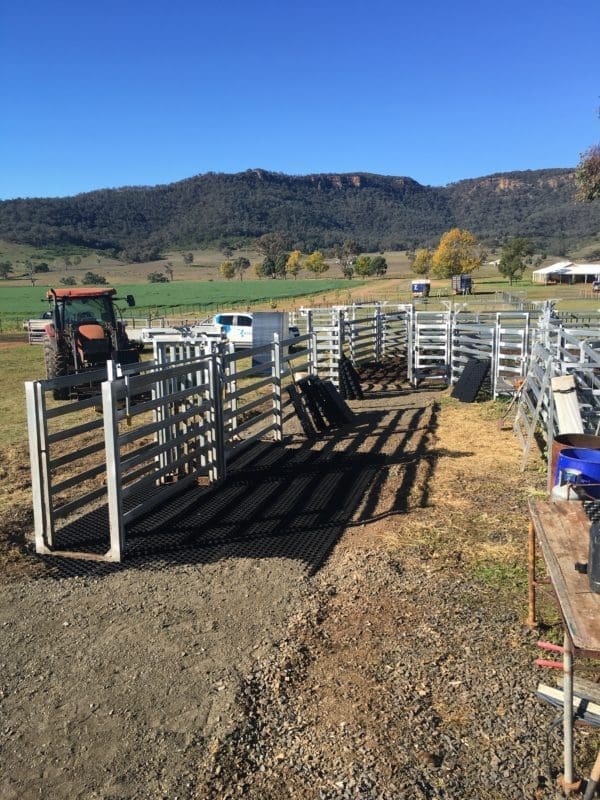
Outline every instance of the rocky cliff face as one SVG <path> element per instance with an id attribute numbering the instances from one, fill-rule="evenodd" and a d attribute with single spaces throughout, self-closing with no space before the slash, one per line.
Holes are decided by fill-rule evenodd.
<path id="1" fill-rule="evenodd" d="M 445 230 L 458 225 L 493 244 L 515 235 L 531 237 L 539 247 L 567 246 L 593 238 L 600 230 L 600 204 L 576 203 L 573 170 L 560 169 L 501 173 L 438 187 L 424 186 L 406 176 L 385 176 L 368 173 L 339 173 L 292 176 L 255 169 L 235 174 L 209 173 L 164 186 L 103 190 L 69 198 L 0 201 L 0 238 L 39 245 L 55 243 L 74 244 L 117 251 L 151 244 L 163 248 L 199 245 L 224 239 L 247 240 L 272 231 L 283 231 L 291 245 L 304 249 L 329 246 L 352 237 L 366 249 L 414 247 L 434 243 Z"/>

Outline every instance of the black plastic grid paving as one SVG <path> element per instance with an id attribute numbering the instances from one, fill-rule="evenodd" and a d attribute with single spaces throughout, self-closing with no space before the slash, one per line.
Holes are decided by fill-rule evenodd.
<path id="1" fill-rule="evenodd" d="M 102 575 L 124 569 L 161 569 L 172 564 L 206 563 L 229 557 L 277 557 L 297 559 L 303 562 L 309 575 L 324 563 L 338 539 L 355 516 L 360 504 L 373 505 L 370 497 L 377 489 L 377 474 L 388 461 L 385 455 L 334 450 L 334 442 L 324 437 L 314 446 L 307 443 L 286 446 L 260 441 L 236 454 L 229 466 L 227 481 L 216 487 L 194 486 L 171 498 L 127 527 L 124 561 L 120 564 L 54 556 L 39 557 L 45 562 L 48 577 L 80 575 Z M 55 549 L 100 554 L 109 550 L 108 514 L 105 506 L 92 511 L 62 528 L 56 538 Z M 368 378 L 379 377 L 377 369 L 365 369 Z M 128 499 L 128 507 L 144 498 L 139 496 Z M 392 371 L 395 381 L 400 376 Z"/>
<path id="2" fill-rule="evenodd" d="M 303 560 L 307 574 L 311 574 L 322 565 L 353 516 L 383 462 L 383 457 L 288 448 L 269 443 L 258 443 L 233 465 L 225 483 L 215 488 L 194 487 L 168 499 L 164 504 L 128 526 L 123 564 L 81 560 L 51 556 L 43 557 L 51 577 L 87 574 L 101 575 L 125 568 L 161 568 L 170 563 L 199 563 L 229 556 L 244 557 L 281 557 Z M 56 549 L 99 554 L 109 549 L 107 508 L 103 506 L 63 528 L 56 538 Z"/>

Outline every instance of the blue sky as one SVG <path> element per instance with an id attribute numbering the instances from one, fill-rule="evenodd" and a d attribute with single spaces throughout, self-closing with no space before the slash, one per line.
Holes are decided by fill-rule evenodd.
<path id="1" fill-rule="evenodd" d="M 409 176 L 424 184 L 437 185 L 500 171 L 575 166 L 582 151 L 600 139 L 600 60 L 600 7 L 596 1 L 472 0 L 406 2 L 402 0 L 242 1 L 77 0 L 5 0 L 0 7 L 0 197 L 61 196 L 108 187 L 163 184 L 208 171 L 235 172 L 256 167 L 293 174 L 324 172 L 367 172 Z"/>

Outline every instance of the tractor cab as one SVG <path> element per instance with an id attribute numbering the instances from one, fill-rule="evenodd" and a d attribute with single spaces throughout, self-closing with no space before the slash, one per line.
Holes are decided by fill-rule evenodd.
<path id="1" fill-rule="evenodd" d="M 122 364 L 137 363 L 139 359 L 139 347 L 129 341 L 122 321 L 116 317 L 114 301 L 116 293 L 115 288 L 65 288 L 47 291 L 47 299 L 51 302 L 52 318 L 45 330 L 45 357 L 48 379 L 101 367 L 110 359 Z M 129 294 L 126 299 L 129 306 L 136 304 L 133 297 Z"/>

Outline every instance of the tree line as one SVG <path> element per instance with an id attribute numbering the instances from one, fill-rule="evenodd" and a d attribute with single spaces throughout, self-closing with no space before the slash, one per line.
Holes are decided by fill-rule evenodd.
<path id="1" fill-rule="evenodd" d="M 436 248 L 419 248 L 415 253 L 411 266 L 414 273 L 418 275 L 431 275 L 437 278 L 450 278 L 456 275 L 470 274 L 479 268 L 487 257 L 487 252 L 485 248 L 469 230 L 454 228 L 443 234 Z M 534 249 L 530 240 L 524 237 L 512 237 L 502 243 L 501 254 L 498 264 L 498 272 L 508 279 L 510 286 L 516 280 L 520 280 L 528 265 L 539 266 L 543 261 L 546 254 L 540 254 L 535 262 L 533 259 Z"/>
<path id="2" fill-rule="evenodd" d="M 86 247 L 130 263 L 156 260 L 165 250 L 200 248 L 226 241 L 235 246 L 251 244 L 267 233 L 278 230 L 286 237 L 289 252 L 297 249 L 304 253 L 323 252 L 356 238 L 366 252 L 433 247 L 443 233 L 455 227 L 469 230 L 489 247 L 496 247 L 508 237 L 521 236 L 529 238 L 536 248 L 557 253 L 596 234 L 600 226 L 600 206 L 577 203 L 574 170 L 544 170 L 498 174 L 439 187 L 423 186 L 411 179 L 367 174 L 290 176 L 256 170 L 230 175 L 209 173 L 165 186 L 103 190 L 65 198 L 8 200 L 0 202 L 0 239 L 39 246 Z M 593 152 L 583 171 L 595 163 Z"/>

